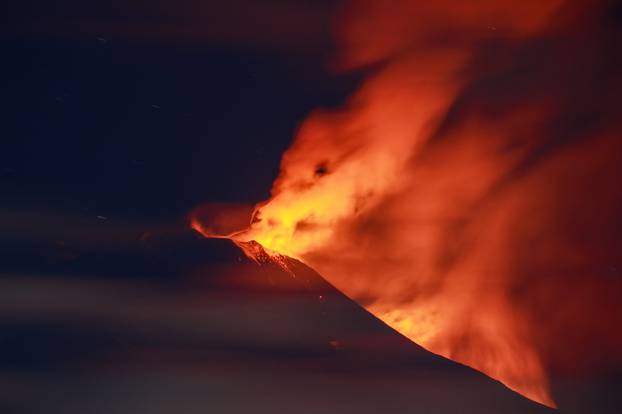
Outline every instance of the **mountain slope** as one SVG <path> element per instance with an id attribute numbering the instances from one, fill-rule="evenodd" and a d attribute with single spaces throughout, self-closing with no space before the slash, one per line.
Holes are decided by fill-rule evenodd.
<path id="1" fill-rule="evenodd" d="M 75 269 L 100 276 L 71 275 L 3 277 L 0 313 L 5 324 L 4 356 L 2 362 L 3 396 L 0 402 L 5 412 L 34 413 L 225 413 L 257 412 L 284 413 L 456 413 L 543 413 L 551 411 L 518 395 L 480 373 L 430 353 L 402 337 L 328 284 L 315 272 L 299 263 L 293 263 L 293 275 L 272 264 L 257 265 L 249 260 L 228 240 L 201 240 L 188 232 L 144 239 L 139 249 L 125 253 L 124 260 L 96 252 L 83 252 L 73 265 Z M 103 262 L 107 262 L 109 275 L 101 272 Z M 138 275 L 123 274 L 123 267 Z"/>

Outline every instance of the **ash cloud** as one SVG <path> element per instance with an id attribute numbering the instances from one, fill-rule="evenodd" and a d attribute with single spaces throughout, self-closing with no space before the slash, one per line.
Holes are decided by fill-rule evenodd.
<path id="1" fill-rule="evenodd" d="M 389 325 L 430 350 L 483 371 L 531 399 L 554 406 L 547 384 L 551 375 L 619 370 L 622 339 L 616 328 L 622 324 L 620 271 L 621 267 L 622 159 L 621 125 L 617 101 L 622 89 L 617 48 L 622 37 L 614 3 L 552 0 L 511 2 L 394 1 L 381 3 L 361 0 L 346 3 L 337 30 L 343 52 L 335 64 L 342 70 L 365 69 L 372 73 L 342 111 L 314 113 L 303 125 L 295 141 L 283 158 L 281 174 L 274 187 L 272 199 L 259 207 L 256 221 L 244 237 L 303 260 Z M 332 166 L 330 175 L 312 175 L 319 161 Z M 297 222 L 314 222 L 304 234 L 295 231 Z"/>

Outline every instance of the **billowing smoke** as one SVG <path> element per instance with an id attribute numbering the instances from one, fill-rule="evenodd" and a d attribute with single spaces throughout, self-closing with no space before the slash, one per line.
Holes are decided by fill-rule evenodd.
<path id="1" fill-rule="evenodd" d="M 599 370 L 618 362 L 622 339 L 615 327 L 621 326 L 622 212 L 622 122 L 618 102 L 622 88 L 619 53 L 620 31 L 613 3 L 595 1 L 575 2 L 561 0 L 393 1 L 356 0 L 346 4 L 336 26 L 342 52 L 336 66 L 344 70 L 364 69 L 371 74 L 342 110 L 320 111 L 311 115 L 284 156 L 271 199 L 257 207 L 251 228 L 232 237 L 238 241 L 256 240 L 268 250 L 300 259 L 388 324 L 430 350 L 480 370 L 533 400 L 554 406 L 547 384 L 552 373 Z"/>

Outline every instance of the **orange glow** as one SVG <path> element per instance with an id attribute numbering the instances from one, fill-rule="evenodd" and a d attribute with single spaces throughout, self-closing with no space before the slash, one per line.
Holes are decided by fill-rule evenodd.
<path id="1" fill-rule="evenodd" d="M 518 72 L 522 56 L 532 52 L 526 43 L 567 34 L 573 19 L 559 17 L 571 14 L 562 0 L 457 2 L 446 0 L 423 2 L 402 0 L 389 2 L 353 1 L 345 8 L 338 31 L 344 50 L 337 66 L 350 69 L 375 63 L 378 67 L 341 111 L 316 111 L 302 126 L 292 146 L 283 156 L 280 173 L 269 200 L 257 206 L 250 228 L 227 235 L 252 257 L 271 256 L 282 262 L 285 255 L 304 262 L 391 327 L 431 351 L 479 370 L 532 400 L 554 407 L 548 384 L 546 338 L 553 322 L 537 319 L 526 298 L 549 295 L 543 286 L 562 272 L 549 257 L 578 261 L 580 246 L 562 237 L 558 217 L 573 213 L 579 222 L 592 214 L 591 207 L 580 207 L 566 214 L 564 202 L 575 191 L 587 191 L 589 185 L 577 180 L 575 188 L 560 185 L 578 176 L 597 177 L 604 170 L 618 171 L 620 146 L 614 135 L 590 136 L 590 145 L 562 147 L 542 163 L 530 161 L 551 143 L 552 120 L 564 113 L 560 108 L 568 88 L 573 86 L 574 56 L 564 51 L 552 58 L 567 59 L 567 73 L 559 75 L 546 59 Z M 525 286 L 525 273 L 535 281 Z M 561 325 L 573 327 L 569 316 Z"/>

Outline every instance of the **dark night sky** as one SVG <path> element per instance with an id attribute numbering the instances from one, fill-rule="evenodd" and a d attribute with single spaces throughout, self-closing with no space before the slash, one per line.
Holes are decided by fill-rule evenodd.
<path id="1" fill-rule="evenodd" d="M 292 22 L 281 26 L 267 21 L 247 28 L 252 2 L 240 2 L 228 7 L 202 4 L 193 11 L 191 2 L 151 4 L 148 8 L 135 2 L 90 3 L 65 1 L 52 7 L 18 1 L 11 5 L 9 32 L 2 36 L 4 63 L 1 68 L 3 105 L 1 166 L 4 207 L 65 208 L 106 216 L 135 216 L 180 217 L 202 200 L 224 200 L 254 202 L 266 198 L 283 150 L 288 146 L 299 122 L 314 108 L 339 104 L 355 81 L 334 76 L 326 71 L 325 33 L 302 33 L 317 37 L 292 44 L 287 41 L 305 31 Z M 293 12 L 291 2 L 274 2 L 272 7 L 284 14 Z M 122 29 L 127 25 L 145 30 L 141 35 Z M 202 28 L 196 34 L 183 31 L 195 23 Z M 323 30 L 329 30 L 328 12 Z M 241 32 L 237 38 L 227 34 Z"/>
<path id="2" fill-rule="evenodd" d="M 358 74 L 340 75 L 330 72 L 332 2 L 270 1 L 259 7 L 254 1 L 216 2 L 150 2 L 148 6 L 138 1 L 82 2 L 67 0 L 53 4 L 46 2 L 9 2 L 5 28 L 0 34 L 4 59 L 0 69 L 2 84 L 0 174 L 2 267 L 12 271 L 67 272 L 48 256 L 69 255 L 86 246 L 94 250 L 122 249 L 150 232 L 187 227 L 187 214 L 201 202 L 230 201 L 253 203 L 266 199 L 278 171 L 280 157 L 291 141 L 300 122 L 315 108 L 339 105 L 356 85 Z"/>

